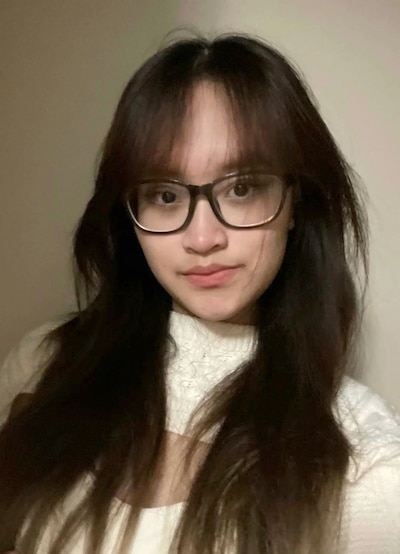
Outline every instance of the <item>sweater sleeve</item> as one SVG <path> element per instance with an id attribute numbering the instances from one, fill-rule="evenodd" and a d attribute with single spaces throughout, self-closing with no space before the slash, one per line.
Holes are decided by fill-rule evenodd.
<path id="1" fill-rule="evenodd" d="M 347 485 L 345 509 L 343 516 L 342 532 L 344 541 L 342 552 L 346 554 L 400 554 L 400 451 L 397 456 L 371 467 L 360 479 Z"/>
<path id="2" fill-rule="evenodd" d="M 338 403 L 340 422 L 353 450 L 345 483 L 343 516 L 341 528 L 341 545 L 340 554 L 400 554 L 400 416 L 384 402 L 385 401 L 365 386 L 350 379 L 345 379 Z"/>
<path id="3" fill-rule="evenodd" d="M 41 326 L 25 335 L 23 338 L 10 352 L 3 363 L 0 370 L 0 426 L 8 419 L 13 403 L 17 396 L 24 393 L 27 394 L 33 393 L 40 379 L 47 362 L 51 354 L 51 348 L 43 341 L 47 334 L 57 326 L 60 322 L 52 322 Z"/>

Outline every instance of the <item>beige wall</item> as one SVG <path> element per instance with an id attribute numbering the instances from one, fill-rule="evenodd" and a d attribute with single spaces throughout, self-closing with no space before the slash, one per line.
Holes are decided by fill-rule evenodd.
<path id="1" fill-rule="evenodd" d="M 400 294 L 397 282 L 400 271 L 400 185 L 399 181 L 400 109 L 400 2 L 396 0 L 375 1 L 325 0 L 186 0 L 135 2 L 124 0 L 71 0 L 67 2 L 4 0 L 0 3 L 0 150 L 1 199 L 0 234 L 2 319 L 0 331 L 0 357 L 28 329 L 71 308 L 73 304 L 69 265 L 70 239 L 75 224 L 90 193 L 95 157 L 122 88 L 138 63 L 158 46 L 166 32 L 178 25 L 192 25 L 204 32 L 239 30 L 255 33 L 268 39 L 300 66 L 317 97 L 323 114 L 346 155 L 366 183 L 369 192 L 372 239 L 371 250 L 371 278 L 364 332 L 365 350 L 363 379 L 400 409 L 400 341 L 397 336 L 400 323 Z"/>
<path id="2" fill-rule="evenodd" d="M 1 204 L 0 229 L 1 289 L 0 358 L 25 331 L 74 307 L 69 258 L 72 232 L 92 189 L 95 159 L 123 87 L 139 63 L 156 49 L 164 36 L 174 25 L 174 11 L 166 1 L 150 2 L 122 0 L 70 0 L 63 2 L 48 0 L 1 0 L 0 5 L 0 169 Z"/>

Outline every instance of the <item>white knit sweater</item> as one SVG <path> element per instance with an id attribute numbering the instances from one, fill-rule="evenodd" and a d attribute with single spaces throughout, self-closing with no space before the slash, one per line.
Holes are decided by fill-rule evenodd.
<path id="1" fill-rule="evenodd" d="M 400 418 L 392 413 L 381 399 L 367 388 L 351 379 L 345 377 L 335 408 L 336 415 L 356 452 L 355 459 L 351 461 L 345 484 L 346 499 L 342 526 L 340 554 L 400 554 Z M 205 323 L 194 318 L 173 312 L 170 321 L 170 331 L 176 345 L 171 351 L 167 374 L 168 407 L 167 430 L 184 435 L 188 420 L 193 410 L 218 382 L 249 357 L 256 343 L 253 327 L 216 323 Z M 0 423 L 7 417 L 11 403 L 18 394 L 33 391 L 39 379 L 48 354 L 44 348 L 38 348 L 41 339 L 55 324 L 48 324 L 28 334 L 8 356 L 0 372 Z M 158 508 L 144 509 L 131 554 L 166 554 L 184 503 Z M 116 542 L 127 506 L 115 498 L 115 509 L 120 510 L 107 536 L 104 553 L 111 553 Z M 50 522 L 37 554 L 46 554 L 48 541 L 57 532 L 65 514 L 60 510 Z M 88 475 L 72 493 L 70 500 L 74 505 L 93 479 Z M 83 532 L 71 547 L 70 554 L 85 554 L 85 540 Z"/>

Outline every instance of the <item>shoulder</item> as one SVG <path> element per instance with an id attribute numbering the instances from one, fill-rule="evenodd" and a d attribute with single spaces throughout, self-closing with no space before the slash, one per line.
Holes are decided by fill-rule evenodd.
<path id="1" fill-rule="evenodd" d="M 12 403 L 18 394 L 25 393 L 32 393 L 34 390 L 50 357 L 53 350 L 52 345 L 45 339 L 49 333 L 62 323 L 62 321 L 51 321 L 27 333 L 22 339 L 9 353 L 0 368 L 0 421 L 4 421 L 8 414 Z"/>
<path id="2" fill-rule="evenodd" d="M 351 379 L 346 378 L 339 393 L 336 406 L 336 413 L 343 430 L 351 444 L 353 452 L 346 481 L 343 529 L 347 547 L 345 551 L 354 554 L 363 554 L 367 552 L 394 554 L 399 552 L 400 536 L 400 417 L 382 398 L 367 387 Z"/>

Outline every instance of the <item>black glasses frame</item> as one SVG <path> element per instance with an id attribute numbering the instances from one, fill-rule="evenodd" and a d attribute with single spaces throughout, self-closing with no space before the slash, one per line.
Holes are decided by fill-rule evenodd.
<path id="1" fill-rule="evenodd" d="M 196 197 L 202 195 L 206 197 L 216 218 L 225 226 L 229 228 L 237 229 L 256 228 L 270 223 L 279 216 L 285 203 L 288 188 L 294 185 L 289 175 L 278 176 L 270 173 L 264 170 L 254 170 L 249 172 L 237 172 L 229 173 L 210 182 L 202 185 L 196 185 L 182 182 L 176 179 L 165 178 L 150 178 L 142 180 L 137 184 L 158 183 L 169 183 L 182 186 L 189 191 L 190 199 L 188 214 L 183 224 L 176 229 L 165 231 L 156 231 L 146 228 L 137 221 L 131 208 L 129 198 L 126 199 L 126 206 L 129 214 L 134 224 L 143 231 L 154 234 L 170 234 L 178 232 L 186 228 L 192 220 L 196 205 Z M 220 211 L 218 204 L 213 195 L 213 188 L 222 181 L 228 178 L 244 176 L 244 175 L 261 174 L 279 178 L 282 185 L 282 194 L 279 206 L 274 214 L 262 222 L 254 224 L 242 225 L 235 225 L 231 224 L 224 219 Z"/>

